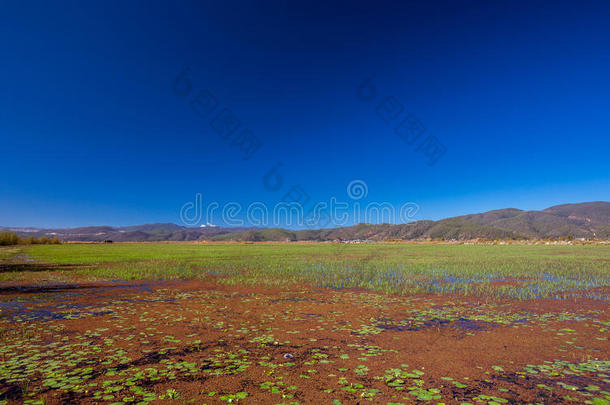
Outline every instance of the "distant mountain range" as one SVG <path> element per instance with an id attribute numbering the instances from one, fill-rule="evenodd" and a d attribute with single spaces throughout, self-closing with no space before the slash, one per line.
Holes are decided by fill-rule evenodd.
<path id="1" fill-rule="evenodd" d="M 590 202 L 586 203 L 557 205 L 540 211 L 525 211 L 513 208 L 503 209 L 449 218 L 436 221 L 425 220 L 396 225 L 390 224 L 360 224 L 348 227 L 310 230 L 294 230 L 246 227 L 209 227 L 193 228 L 181 226 L 171 223 L 160 223 L 121 227 L 100 226 L 60 229 L 14 228 L 1 228 L 18 233 L 22 236 L 55 236 L 64 241 L 189 241 L 200 240 L 223 241 L 299 241 L 372 240 L 376 241 L 391 240 L 425 240 L 432 239 L 455 240 L 468 240 L 480 238 L 493 239 L 534 239 L 567 237 L 609 239 L 610 235 L 610 202 Z"/>
<path id="2" fill-rule="evenodd" d="M 110 240 L 115 242 L 138 241 L 193 241 L 231 233 L 241 233 L 254 229 L 250 227 L 207 227 L 191 228 L 169 223 L 156 223 L 140 225 L 119 227 L 103 226 L 93 226 L 73 228 L 44 229 L 40 228 L 30 228 L 0 227 L 0 229 L 14 232 L 24 237 L 56 236 L 62 241 L 101 241 Z"/>

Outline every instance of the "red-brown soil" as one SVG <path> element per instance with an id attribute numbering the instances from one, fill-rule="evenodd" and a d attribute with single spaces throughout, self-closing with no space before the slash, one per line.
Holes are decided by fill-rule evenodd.
<path id="1" fill-rule="evenodd" d="M 504 301 L 458 296 L 392 296 L 362 291 L 314 289 L 275 290 L 243 286 L 224 286 L 214 282 L 192 281 L 184 282 L 106 283 L 48 286 L 6 286 L 0 289 L 0 325 L 2 333 L 0 392 L 9 403 L 20 403 L 27 398 L 44 400 L 46 404 L 140 402 L 144 396 L 129 390 L 136 384 L 157 396 L 151 403 L 170 401 L 178 403 L 333 403 L 415 403 L 431 397 L 429 403 L 498 403 L 498 398 L 509 403 L 537 402 L 548 403 L 602 401 L 610 390 L 608 364 L 610 350 L 608 302 L 593 300 L 558 300 Z M 64 364 L 64 369 L 90 367 L 94 369 L 75 387 L 50 387 L 43 382 L 54 376 L 46 368 L 53 357 Z M 140 372 L 147 375 L 134 383 L 121 384 Z M 11 377 L 27 375 L 27 382 L 11 381 Z M 248 393 L 244 399 L 226 397 L 239 392 Z M 115 392 L 100 394 L 107 386 L 118 386 Z M 38 358 L 47 351 L 56 351 L 57 355 Z M 543 365 L 553 368 L 548 372 L 535 367 Z M 430 392 L 418 396 L 416 387 Z M 168 371 L 160 376 L 150 369 Z M 19 356 L 31 356 L 24 364 Z"/>

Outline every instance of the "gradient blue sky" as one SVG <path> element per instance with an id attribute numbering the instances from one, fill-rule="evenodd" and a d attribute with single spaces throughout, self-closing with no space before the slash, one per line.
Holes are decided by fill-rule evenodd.
<path id="1" fill-rule="evenodd" d="M 121 225 L 166 221 L 179 223 L 180 207 L 201 192 L 205 202 L 277 203 L 291 185 L 300 184 L 313 200 L 346 199 L 346 184 L 360 178 L 369 186 L 365 201 L 416 202 L 421 207 L 416 219 L 433 219 L 506 207 L 538 209 L 561 203 L 610 200 L 610 74 L 610 3 L 602 2 L 394 2 L 207 2 L 13 2 L 2 2 L 0 17 L 1 80 L 0 105 L 0 134 L 3 170 L 0 179 L 0 225 L 57 227 L 100 224 Z M 264 145 L 249 161 L 220 137 L 172 89 L 173 79 L 188 65 L 194 89 L 209 89 Z M 385 96 L 393 96 L 448 148 L 436 165 L 428 166 L 424 155 L 405 144 L 375 112 L 376 105 Z M 284 190 L 272 192 L 263 187 L 262 175 L 281 161 Z M 373 74 L 378 99 L 368 103 L 356 98 L 356 86 Z"/>

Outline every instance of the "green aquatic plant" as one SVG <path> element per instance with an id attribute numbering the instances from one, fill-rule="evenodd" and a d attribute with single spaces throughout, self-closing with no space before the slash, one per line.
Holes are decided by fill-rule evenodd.
<path id="1" fill-rule="evenodd" d="M 220 396 L 220 399 L 226 402 L 231 403 L 236 403 L 243 399 L 247 398 L 249 393 L 241 391 L 234 394 L 229 394 Z"/>

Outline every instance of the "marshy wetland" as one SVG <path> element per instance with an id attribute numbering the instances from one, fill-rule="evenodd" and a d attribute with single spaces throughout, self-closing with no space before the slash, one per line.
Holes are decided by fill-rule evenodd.
<path id="1" fill-rule="evenodd" d="M 438 404 L 569 403 L 610 404 L 610 246 L 594 245 L 556 246 L 516 245 L 411 244 L 263 243 L 258 244 L 218 243 L 148 243 L 43 245 L 0 248 L 0 403 L 200 404 L 245 403 L 286 404 L 423 403 Z"/>

